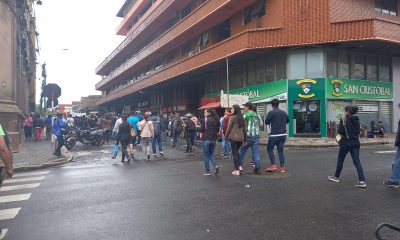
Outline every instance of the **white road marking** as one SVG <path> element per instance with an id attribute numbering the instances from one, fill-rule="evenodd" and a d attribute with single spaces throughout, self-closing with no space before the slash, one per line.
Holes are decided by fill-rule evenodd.
<path id="1" fill-rule="evenodd" d="M 76 166 L 64 166 L 60 168 L 67 169 L 79 169 L 92 168 L 96 168 L 100 166 L 98 165 L 80 165 Z"/>
<path id="2" fill-rule="evenodd" d="M 0 220 L 4 220 L 11 219 L 15 218 L 21 209 L 22 208 L 12 208 L 10 209 L 0 210 Z"/>
<path id="3" fill-rule="evenodd" d="M 8 231 L 8 229 L 1 229 L 0 232 L 1 230 L 0 235 L 0 240 L 4 239 Z"/>
<path id="4" fill-rule="evenodd" d="M 50 171 L 33 171 L 35 172 L 21 173 L 14 174 L 13 178 L 23 177 L 30 176 L 44 175 L 50 173 Z"/>
<path id="5" fill-rule="evenodd" d="M 396 153 L 396 151 L 394 150 L 392 151 L 376 151 L 375 153 L 381 154 L 392 153 Z"/>
<path id="6" fill-rule="evenodd" d="M 31 189 L 38 187 L 40 184 L 41 183 L 37 183 L 33 184 L 25 184 L 21 185 L 5 186 L 1 187 L 0 192 L 10 191 L 14 190 Z"/>
<path id="7" fill-rule="evenodd" d="M 92 152 L 86 151 L 82 151 L 74 153 L 79 156 L 88 156 L 92 154 Z"/>
<path id="8" fill-rule="evenodd" d="M 3 203 L 14 202 L 28 200 L 30 198 L 31 194 L 31 193 L 27 194 L 22 194 L 14 195 L 4 196 L 0 197 L 0 203 Z"/>
<path id="9" fill-rule="evenodd" d="M 42 180 L 46 178 L 46 176 L 41 176 L 39 177 L 22 178 L 10 179 L 4 180 L 3 184 L 16 183 L 25 182 L 38 181 Z"/>

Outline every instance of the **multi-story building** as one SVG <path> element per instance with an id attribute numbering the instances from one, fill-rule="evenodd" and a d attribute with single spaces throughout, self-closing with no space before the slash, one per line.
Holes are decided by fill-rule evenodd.
<path id="1" fill-rule="evenodd" d="M 400 117 L 397 105 L 400 99 L 400 19 L 398 11 L 400 4 L 397 0 L 204 0 L 127 0 L 116 16 L 124 18 L 117 30 L 117 34 L 126 35 L 126 39 L 98 66 L 95 72 L 103 78 L 95 87 L 103 93 L 99 104 L 120 112 L 127 104 L 132 109 L 149 109 L 163 112 L 178 111 L 196 111 L 202 97 L 216 97 L 221 90 L 231 93 L 249 95 L 251 101 L 256 104 L 258 113 L 262 116 L 272 107 L 268 104 L 272 98 L 280 98 L 282 107 L 288 111 L 290 118 L 289 130 L 290 136 L 327 136 L 329 122 L 336 121 L 346 104 L 360 105 L 360 116 L 362 124 L 369 125 L 371 121 L 382 121 L 389 131 L 394 131 L 397 127 L 394 120 Z"/>
<path id="2" fill-rule="evenodd" d="M 21 128 L 24 115 L 35 111 L 36 77 L 36 43 L 37 35 L 35 21 L 35 16 L 33 7 L 36 0 L 0 0 L 0 71 L 0 120 L 12 138 L 13 145 L 13 149 L 17 151 L 21 140 Z"/>

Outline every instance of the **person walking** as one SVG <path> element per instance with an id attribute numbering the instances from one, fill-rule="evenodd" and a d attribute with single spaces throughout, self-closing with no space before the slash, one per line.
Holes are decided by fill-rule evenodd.
<path id="1" fill-rule="evenodd" d="M 138 127 L 142 141 L 144 142 L 144 144 L 143 148 L 145 149 L 145 153 L 147 156 L 147 161 L 150 161 L 150 146 L 151 140 L 154 136 L 154 127 L 152 121 L 150 121 L 149 116 L 149 114 L 145 113 L 144 116 L 143 120 L 139 122 Z"/>
<path id="2" fill-rule="evenodd" d="M 217 137 L 219 130 L 219 120 L 214 110 L 208 109 L 204 111 L 204 117 L 205 115 L 204 121 L 200 129 L 201 134 L 202 132 L 203 150 L 203 159 L 205 167 L 205 171 L 204 176 L 210 176 L 210 170 L 209 166 L 210 160 L 213 165 L 214 169 L 214 174 L 218 176 L 220 170 L 214 155 L 214 152 L 216 144 Z"/>
<path id="3" fill-rule="evenodd" d="M 104 116 L 100 121 L 100 127 L 103 129 L 105 129 L 105 141 L 108 143 L 111 137 L 112 122 L 109 116 Z"/>
<path id="4" fill-rule="evenodd" d="M 162 143 L 162 135 L 165 129 L 164 130 L 164 125 L 161 121 L 161 119 L 158 113 L 157 112 L 152 116 L 150 117 L 150 121 L 151 121 L 153 125 L 154 131 L 152 142 L 152 147 L 153 157 L 154 157 L 158 156 L 156 154 L 157 147 L 158 145 L 159 154 L 162 156 L 164 156 L 163 152 Z"/>
<path id="5" fill-rule="evenodd" d="M 194 115 L 191 115 L 191 119 L 194 123 L 195 129 L 193 136 L 193 143 L 192 141 L 193 148 L 194 153 L 196 150 L 196 145 L 198 133 L 199 126 L 199 122 L 198 118 Z"/>
<path id="6" fill-rule="evenodd" d="M 39 114 L 36 114 L 34 119 L 33 122 L 33 126 L 35 130 L 35 134 L 36 138 L 35 139 L 36 141 L 40 141 L 42 140 L 42 136 L 44 127 L 45 126 L 44 121 L 40 116 Z"/>
<path id="7" fill-rule="evenodd" d="M 243 104 L 245 113 L 244 117 L 246 125 L 247 133 L 247 140 L 245 144 L 241 147 L 239 151 L 240 157 L 240 162 L 239 171 L 243 171 L 243 166 L 245 155 L 248 149 L 251 148 L 252 152 L 252 162 L 254 165 L 253 173 L 259 174 L 260 167 L 260 154 L 259 150 L 260 138 L 260 118 L 254 110 L 254 105 L 248 101 L 247 103 Z"/>
<path id="8" fill-rule="evenodd" d="M 11 148 L 11 144 L 8 136 L 6 131 L 3 128 L 2 124 L 0 122 L 0 159 L 2 160 L 2 164 L 0 166 L 0 189 L 1 187 L 3 182 L 6 177 L 6 176 L 11 179 L 14 174 L 13 165 L 13 158 Z"/>
<path id="9" fill-rule="evenodd" d="M 194 121 L 192 121 L 192 115 L 189 113 L 185 115 L 186 119 L 183 125 L 184 131 L 184 135 L 186 142 L 187 145 L 185 153 L 188 154 L 190 154 L 192 156 L 194 155 L 193 150 L 194 139 L 194 135 L 196 128 Z"/>
<path id="10" fill-rule="evenodd" d="M 232 173 L 233 175 L 238 176 L 240 175 L 240 159 L 239 150 L 243 143 L 247 141 L 246 124 L 239 105 L 233 105 L 233 112 L 228 124 L 227 132 L 225 138 L 225 142 L 229 141 L 231 145 L 233 158 L 234 170 Z"/>
<path id="11" fill-rule="evenodd" d="M 63 155 L 61 153 L 61 149 L 64 144 L 64 138 L 62 134 L 62 128 L 64 128 L 67 126 L 65 122 L 62 119 L 62 114 L 58 113 L 57 116 L 57 117 L 54 121 L 52 128 L 53 128 L 53 133 L 57 138 L 57 147 L 54 153 L 58 158 L 63 157 Z"/>
<path id="12" fill-rule="evenodd" d="M 266 125 L 270 125 L 271 132 L 268 139 L 267 150 L 270 162 L 270 166 L 265 170 L 268 172 L 272 172 L 278 169 L 275 163 L 275 157 L 273 151 L 276 145 L 277 148 L 280 161 L 280 166 L 278 170 L 281 174 L 286 172 L 285 163 L 284 146 L 286 139 L 286 126 L 289 122 L 289 119 L 287 113 L 279 108 L 279 103 L 278 99 L 272 99 L 271 104 L 273 109 L 267 115 L 265 122 Z"/>
<path id="13" fill-rule="evenodd" d="M 32 114 L 27 114 L 24 121 L 23 126 L 24 128 L 25 140 L 28 140 L 32 138 L 33 126 L 33 119 L 31 115 Z"/>
<path id="14" fill-rule="evenodd" d="M 172 123 L 173 137 L 173 146 L 171 147 L 178 149 L 181 136 L 181 134 L 183 130 L 183 121 L 180 117 L 180 114 L 176 112 L 175 117 Z"/>
<path id="15" fill-rule="evenodd" d="M 116 142 L 117 146 L 120 142 L 122 151 L 122 157 L 121 162 L 124 163 L 126 158 L 128 159 L 127 162 L 128 164 L 132 160 L 131 155 L 128 153 L 127 148 L 130 142 L 131 138 L 131 130 L 132 126 L 128 121 L 127 123 L 127 118 L 125 114 L 122 114 L 120 118 L 121 120 L 119 126 L 118 124 L 118 129 L 116 137 Z"/>
<path id="16" fill-rule="evenodd" d="M 341 141 L 339 142 L 340 146 L 336 170 L 334 176 L 329 176 L 328 178 L 330 181 L 338 183 L 339 179 L 343 166 L 343 164 L 347 154 L 350 152 L 351 156 L 353 160 L 353 163 L 357 170 L 359 181 L 355 186 L 357 187 L 364 188 L 367 186 L 365 180 L 364 172 L 359 158 L 360 148 L 359 134 L 360 132 L 360 122 L 358 116 L 354 115 L 358 112 L 358 106 L 346 106 L 345 109 L 344 118 L 340 120 L 338 132 L 342 137 Z"/>
<path id="17" fill-rule="evenodd" d="M 46 139 L 51 139 L 52 131 L 52 125 L 53 123 L 52 124 L 53 119 L 52 121 L 52 116 L 49 114 L 45 120 L 46 134 Z"/>
<path id="18" fill-rule="evenodd" d="M 232 115 L 232 109 L 233 108 L 229 107 L 225 109 L 224 117 L 222 127 L 222 133 L 223 139 L 222 139 L 224 143 L 223 154 L 222 156 L 225 158 L 229 156 L 229 153 L 230 155 L 232 151 L 230 141 L 225 141 L 227 130 L 230 118 Z"/>
<path id="19" fill-rule="evenodd" d="M 386 181 L 383 183 L 385 186 L 398 188 L 400 185 L 399 186 L 400 180 L 400 120 L 399 118 L 398 126 L 395 143 L 395 147 L 397 147 L 397 149 L 395 157 L 392 163 L 392 166 L 391 175 L 388 181 Z M 398 107 L 400 110 L 400 104 L 399 102 Z"/>
<path id="20" fill-rule="evenodd" d="M 138 128 L 138 124 L 140 120 L 139 114 L 141 113 L 138 111 L 134 112 L 136 113 L 131 113 L 131 115 L 127 120 L 131 125 L 136 135 L 131 137 L 131 140 L 129 146 L 132 159 L 134 159 L 134 155 L 136 144 L 140 144 L 139 143 L 138 139 L 140 139 L 140 133 Z"/>

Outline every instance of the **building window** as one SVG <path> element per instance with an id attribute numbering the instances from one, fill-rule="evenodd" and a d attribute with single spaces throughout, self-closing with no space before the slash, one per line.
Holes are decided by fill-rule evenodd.
<path id="1" fill-rule="evenodd" d="M 276 75 L 275 79 L 277 80 L 281 80 L 286 79 L 286 55 L 285 53 L 281 53 L 276 56 Z"/>
<path id="2" fill-rule="evenodd" d="M 185 18 L 185 17 L 191 13 L 191 5 L 189 4 L 183 8 L 181 12 L 181 19 Z"/>
<path id="3" fill-rule="evenodd" d="M 392 78 L 391 77 L 391 61 L 390 57 L 380 57 L 379 60 L 379 68 L 378 72 L 379 76 L 379 81 L 386 82 L 390 82 Z"/>
<path id="4" fill-rule="evenodd" d="M 349 54 L 348 52 L 344 52 L 340 51 L 339 54 L 339 74 L 338 74 L 340 78 L 348 78 L 350 77 L 349 64 Z"/>
<path id="5" fill-rule="evenodd" d="M 247 82 L 246 86 L 251 86 L 255 85 L 256 74 L 255 67 L 255 62 L 253 61 L 251 61 L 246 64 L 246 82 Z"/>
<path id="6" fill-rule="evenodd" d="M 389 15 L 397 16 L 397 11 L 398 1 L 396 0 L 375 0 L 375 11 L 380 12 L 386 14 L 391 14 Z"/>
<path id="7" fill-rule="evenodd" d="M 326 66 L 327 77 L 337 77 L 337 71 L 338 53 L 336 49 L 328 49 L 326 53 L 326 57 L 327 67 Z"/>
<path id="8" fill-rule="evenodd" d="M 217 27 L 218 29 L 218 41 L 222 41 L 230 37 L 231 35 L 231 26 L 230 19 L 228 19 Z"/>
<path id="9" fill-rule="evenodd" d="M 318 49 L 308 49 L 310 50 L 306 50 L 306 77 L 318 78 L 324 76 L 324 69 L 323 54 L 322 50 Z"/>
<path id="10" fill-rule="evenodd" d="M 288 68 L 289 79 L 295 79 L 304 78 L 306 75 L 306 63 L 305 50 L 299 50 L 295 51 L 292 51 L 289 55 L 288 61 L 289 69 Z"/>
<path id="11" fill-rule="evenodd" d="M 351 77 L 354 79 L 366 79 L 365 74 L 365 55 L 363 54 L 358 53 L 354 53 L 352 54 L 351 63 Z"/>
<path id="12" fill-rule="evenodd" d="M 263 58 L 261 58 L 256 61 L 256 80 L 255 85 L 262 84 L 265 82 L 265 59 Z"/>
<path id="13" fill-rule="evenodd" d="M 275 80 L 275 60 L 276 56 L 271 54 L 272 55 L 267 55 L 266 59 L 266 63 L 265 80 L 267 82 L 271 82 Z"/>
<path id="14" fill-rule="evenodd" d="M 377 56 L 373 56 L 369 55 L 368 57 L 367 55 L 367 72 L 366 79 L 370 81 L 377 81 L 378 72 L 377 71 L 378 68 L 377 67 L 378 60 Z"/>
<path id="15" fill-rule="evenodd" d="M 256 19 L 265 15 L 265 0 L 258 0 L 256 3 L 249 7 L 244 10 L 244 24 L 247 24 Z"/>
<path id="16" fill-rule="evenodd" d="M 190 42 L 185 44 L 181 47 L 181 56 L 188 56 L 189 53 L 191 49 L 191 45 Z"/>
<path id="17" fill-rule="evenodd" d="M 172 62 L 174 60 L 175 56 L 175 52 L 173 51 L 172 51 L 168 53 L 166 58 L 166 62 L 167 64 Z"/>

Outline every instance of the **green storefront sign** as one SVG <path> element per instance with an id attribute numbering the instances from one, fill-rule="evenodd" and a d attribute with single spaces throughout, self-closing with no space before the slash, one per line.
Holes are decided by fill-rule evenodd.
<path id="1" fill-rule="evenodd" d="M 326 93 L 327 99 L 361 99 L 370 100 L 368 99 L 383 100 L 391 100 L 393 97 L 393 84 L 389 82 L 375 82 L 363 80 L 355 80 L 332 78 L 326 78 Z"/>
<path id="2" fill-rule="evenodd" d="M 276 81 L 268 83 L 238 89 L 230 90 L 229 94 L 233 94 L 244 95 L 249 96 L 249 100 L 252 102 L 266 102 L 271 100 L 276 97 L 281 100 L 286 100 L 287 84 L 287 80 L 279 80 L 281 81 Z M 204 96 L 207 98 L 218 97 L 220 93 L 214 93 Z"/>

